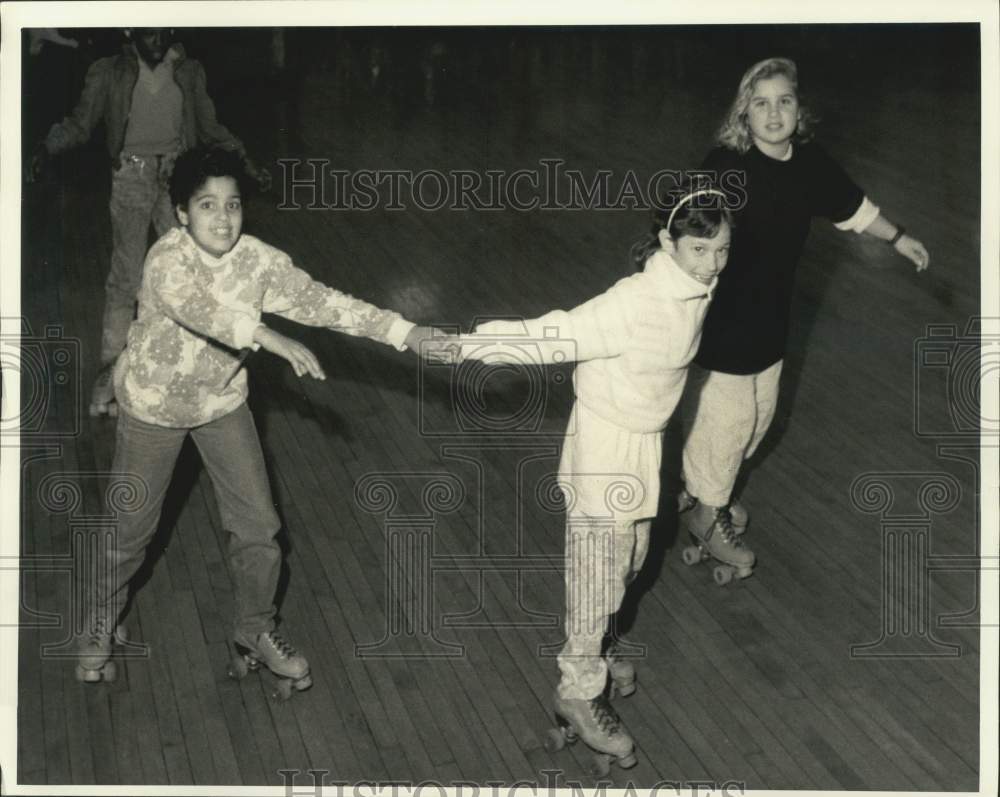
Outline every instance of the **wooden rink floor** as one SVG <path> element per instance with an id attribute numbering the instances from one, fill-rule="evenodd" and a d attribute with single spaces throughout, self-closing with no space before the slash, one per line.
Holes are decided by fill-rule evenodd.
<path id="1" fill-rule="evenodd" d="M 188 47 L 205 65 L 220 117 L 275 176 L 276 189 L 247 203 L 245 230 L 286 251 L 317 279 L 423 323 L 469 326 L 475 318 L 569 309 L 629 273 L 628 247 L 648 227 L 645 210 L 422 210 L 406 198 L 404 210 L 281 209 L 281 158 L 325 158 L 338 169 L 543 170 L 540 159 L 557 158 L 587 176 L 610 169 L 613 195 L 630 169 L 642 185 L 656 169 L 696 168 L 745 68 L 760 57 L 783 53 L 799 60 L 805 97 L 822 117 L 819 138 L 885 212 L 926 243 L 933 263 L 921 276 L 884 244 L 815 222 L 797 276 L 793 322 L 778 418 L 738 488 L 753 517 L 747 539 L 759 562 L 752 578 L 720 589 L 706 566 L 685 567 L 674 509 L 680 447 L 675 424 L 667 431 L 664 497 L 645 571 L 630 592 L 617 629 L 636 656 L 639 690 L 614 704 L 638 742 L 639 765 L 610 775 L 615 786 L 704 781 L 756 789 L 976 790 L 979 774 L 978 437 L 967 434 L 978 405 L 968 385 L 969 323 L 979 313 L 979 50 L 974 26 L 896 29 L 869 26 L 698 29 L 288 32 L 284 71 L 270 70 L 267 31 L 202 32 Z M 78 684 L 67 644 L 88 539 L 115 522 L 105 506 L 114 441 L 114 420 L 88 418 L 110 244 L 106 158 L 97 144 L 56 162 L 46 180 L 24 190 L 21 309 L 37 352 L 67 341 L 69 369 L 22 438 L 22 624 L 19 653 L 18 782 L 23 784 L 284 785 L 287 772 L 328 771 L 328 781 L 591 782 L 583 744 L 552 754 L 544 749 L 561 634 L 563 517 L 546 493 L 573 398 L 567 368 L 491 376 L 480 397 L 448 369 L 367 341 L 268 319 L 315 350 L 329 376 L 325 382 L 298 380 L 284 362 L 262 351 L 249 358 L 251 398 L 283 527 L 286 560 L 279 605 L 283 631 L 310 659 L 315 684 L 286 703 L 272 701 L 269 674 L 233 681 L 226 674 L 232 592 L 211 484 L 192 449 L 181 456 L 158 538 L 141 573 L 126 624 L 147 653 L 126 659 L 115 684 Z M 526 410 L 530 419 L 512 432 L 488 424 Z M 24 376 L 26 407 L 39 389 Z"/>

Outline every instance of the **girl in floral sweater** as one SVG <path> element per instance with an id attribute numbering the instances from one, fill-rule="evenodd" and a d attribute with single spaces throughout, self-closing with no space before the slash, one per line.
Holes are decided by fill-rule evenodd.
<path id="1" fill-rule="evenodd" d="M 112 635 L 126 599 L 128 583 L 140 565 L 160 519 L 162 504 L 180 448 L 188 434 L 193 438 L 213 483 L 223 525 L 230 532 L 228 559 L 234 586 L 235 613 L 234 638 L 237 653 L 231 673 L 238 676 L 262 663 L 284 679 L 285 692 L 310 686 L 309 663 L 275 628 L 275 596 L 282 554 L 274 538 L 280 525 L 272 499 L 257 431 L 246 402 L 248 391 L 243 359 L 248 351 L 263 348 L 287 360 L 298 375 L 326 378 L 317 359 L 307 347 L 263 325 L 260 313 L 272 313 L 305 324 L 370 338 L 403 350 L 417 347 L 432 331 L 313 280 L 284 253 L 251 236 L 242 234 L 242 188 L 247 180 L 238 156 L 220 149 L 192 149 L 178 159 L 171 182 L 171 200 L 182 226 L 167 233 L 149 250 L 136 315 L 115 370 L 115 388 L 120 406 L 113 471 L 137 478 L 145 491 L 133 511 L 121 513 L 116 539 L 96 580 L 86 639 L 82 643 L 78 677 L 89 682 L 114 678 L 114 661 L 109 661 Z"/>

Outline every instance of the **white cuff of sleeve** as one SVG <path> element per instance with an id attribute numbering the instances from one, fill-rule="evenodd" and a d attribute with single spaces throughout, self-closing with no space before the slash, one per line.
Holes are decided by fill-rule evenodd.
<path id="1" fill-rule="evenodd" d="M 852 216 L 846 220 L 841 222 L 836 222 L 834 226 L 838 229 L 844 231 L 853 231 L 860 234 L 879 216 L 880 211 L 879 207 L 874 204 L 866 197 L 864 197 L 861 204 Z"/>
<path id="2" fill-rule="evenodd" d="M 417 325 L 399 316 L 392 324 L 386 336 L 387 342 L 399 351 L 406 351 L 405 341 L 410 331 Z"/>
<path id="3" fill-rule="evenodd" d="M 250 348 L 256 352 L 261 345 L 253 340 L 253 336 L 256 329 L 263 325 L 259 320 L 249 317 L 245 317 L 236 322 L 234 329 L 234 342 L 237 349 Z"/>

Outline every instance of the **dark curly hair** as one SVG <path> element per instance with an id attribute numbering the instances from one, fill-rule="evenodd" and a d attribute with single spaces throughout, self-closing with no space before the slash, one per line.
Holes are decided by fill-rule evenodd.
<path id="1" fill-rule="evenodd" d="M 230 177 L 235 180 L 242 196 L 246 196 L 250 183 L 242 158 L 238 152 L 217 147 L 199 146 L 186 151 L 177 158 L 170 181 L 170 198 L 174 207 L 185 206 L 199 188 L 211 177 Z"/>
<path id="2" fill-rule="evenodd" d="M 634 243 L 630 250 L 630 257 L 635 268 L 641 271 L 649 257 L 661 248 L 659 231 L 666 229 L 669 236 L 675 242 L 682 237 L 714 238 L 724 222 L 732 229 L 735 225 L 732 212 L 727 205 L 726 197 L 704 174 L 689 176 L 677 189 L 664 196 L 653 211 L 650 231 Z"/>

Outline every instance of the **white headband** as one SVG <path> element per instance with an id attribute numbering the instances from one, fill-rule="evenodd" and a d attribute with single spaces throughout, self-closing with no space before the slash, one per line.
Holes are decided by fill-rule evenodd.
<path id="1" fill-rule="evenodd" d="M 669 215 L 666 229 L 669 233 L 673 218 L 676 213 L 684 203 L 698 196 L 703 195 L 717 194 L 721 197 L 725 198 L 725 194 L 719 190 L 715 189 L 703 189 L 694 192 L 683 197 L 679 200 Z"/>

